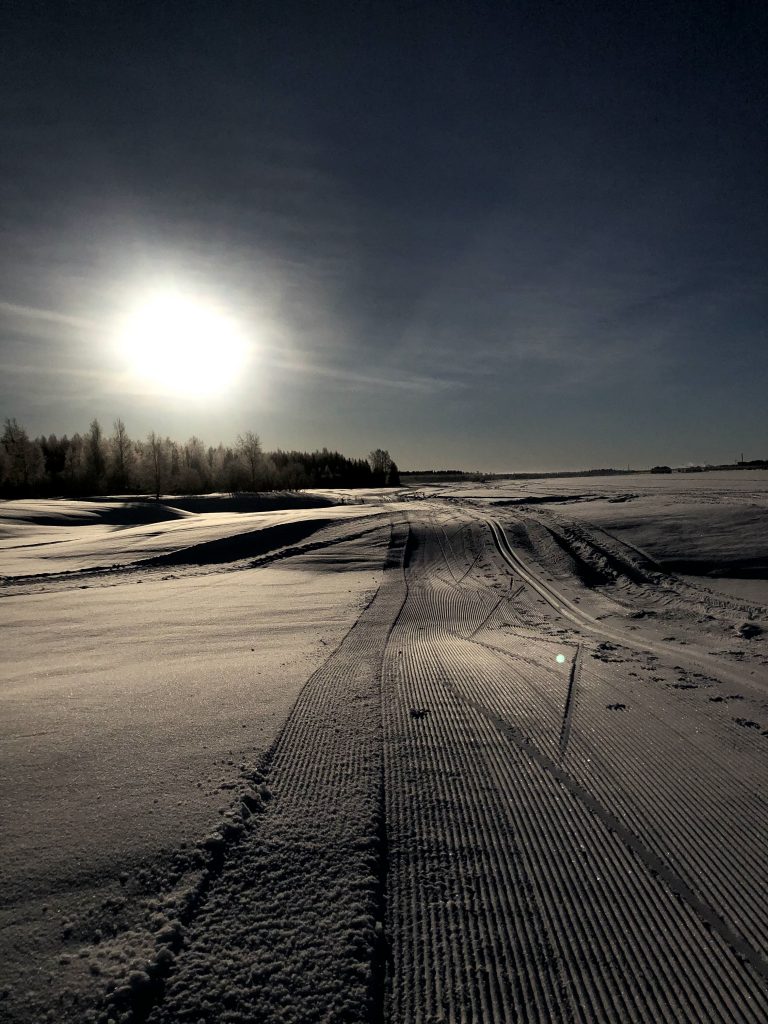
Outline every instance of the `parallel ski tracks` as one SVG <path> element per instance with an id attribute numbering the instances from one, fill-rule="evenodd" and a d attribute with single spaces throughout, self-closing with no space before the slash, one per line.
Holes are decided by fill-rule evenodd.
<path id="1" fill-rule="evenodd" d="M 607 739 L 597 758 L 575 724 L 574 710 L 592 697 L 575 694 L 581 657 L 574 659 L 571 684 L 537 666 L 517 662 L 477 637 L 500 603 L 472 570 L 478 563 L 445 542 L 435 523 L 419 528 L 418 557 L 408 571 L 408 595 L 393 630 L 383 666 L 385 766 L 389 857 L 388 921 L 394 960 L 387 1010 L 393 1024 L 427 1024 L 432 1021 L 608 1024 L 615 1021 L 756 1024 L 768 1016 L 759 938 L 761 915 L 745 896 L 760 880 L 757 825 L 737 832 L 748 867 L 728 848 L 723 828 L 715 828 L 707 844 L 706 780 L 686 780 L 685 793 L 695 804 L 679 828 L 679 840 L 667 851 L 653 850 L 656 827 L 664 844 L 673 833 L 651 811 L 656 775 L 638 781 L 631 800 L 615 792 L 627 787 L 620 768 L 638 738 Z M 649 758 L 665 759 L 668 774 L 676 770 L 671 737 L 664 735 L 649 748 Z M 584 624 L 581 610 L 548 591 L 560 614 Z M 541 590 L 520 563 L 515 573 L 540 594 Z M 449 567 L 453 584 L 433 573 L 435 563 Z M 742 811 L 756 806 L 741 791 L 735 801 Z M 733 884 L 710 879 L 731 872 Z M 636 831 L 649 829 L 647 847 Z M 675 870 L 688 857 L 689 871 Z"/>
<path id="2" fill-rule="evenodd" d="M 513 571 L 562 617 L 569 620 L 581 630 L 617 643 L 677 658 L 684 657 L 688 661 L 717 674 L 719 678 L 734 685 L 751 689 L 755 686 L 741 674 L 732 671 L 719 660 L 700 652 L 686 651 L 682 654 L 680 649 L 662 641 L 642 639 L 597 620 L 567 598 L 547 581 L 543 579 L 522 560 L 512 548 L 501 523 L 497 519 L 478 513 L 478 520 L 488 525 L 498 552 Z"/>
<path id="3" fill-rule="evenodd" d="M 614 719 L 613 728 L 602 731 L 599 744 L 578 739 L 568 763 L 569 769 L 601 799 L 609 802 L 636 827 L 642 822 L 650 846 L 664 860 L 673 861 L 687 883 L 704 896 L 724 919 L 739 919 L 745 936 L 762 957 L 768 957 L 768 906 L 761 900 L 755 906 L 754 893 L 768 891 L 768 862 L 765 856 L 765 837 L 768 824 L 768 801 L 724 766 L 709 763 L 712 756 L 691 750 L 691 741 L 670 724 L 662 722 L 642 737 L 621 729 Z M 570 612 L 593 632 L 600 625 L 525 569 L 539 593 L 550 593 L 552 607 Z M 522 562 L 511 550 L 498 524 L 491 524 L 494 539 L 519 573 Z M 731 847 L 733 835 L 739 835 L 742 856 L 735 864 Z M 567 744 L 572 714 L 564 722 L 564 737 Z M 599 708 L 591 707 L 592 721 L 600 721 Z M 629 642 L 621 635 L 609 633 L 613 638 Z M 633 778 L 629 765 L 634 765 L 638 774 Z"/>

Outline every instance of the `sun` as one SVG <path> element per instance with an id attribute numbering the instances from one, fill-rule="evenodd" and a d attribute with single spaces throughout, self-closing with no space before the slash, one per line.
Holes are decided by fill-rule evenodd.
<path id="1" fill-rule="evenodd" d="M 175 293 L 162 293 L 147 299 L 136 306 L 123 321 L 119 334 L 120 349 L 136 377 L 159 392 L 184 397 L 212 397 L 226 393 L 237 381 L 246 363 L 248 346 L 236 322 L 225 313 L 213 306 Z"/>

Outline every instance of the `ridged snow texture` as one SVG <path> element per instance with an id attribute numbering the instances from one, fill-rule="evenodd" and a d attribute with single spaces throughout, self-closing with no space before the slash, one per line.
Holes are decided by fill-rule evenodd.
<path id="1" fill-rule="evenodd" d="M 375 1019 L 382 1000 L 377 965 L 381 961 L 382 757 L 380 678 L 382 652 L 403 598 L 401 562 L 406 530 L 395 529 L 383 585 L 334 655 L 308 681 L 276 747 L 268 779 L 271 801 L 252 834 L 234 848 L 193 925 L 163 997 L 148 1019 L 154 1024 L 193 1021 L 304 1024 L 311 1022 L 361 1022 Z"/>
<path id="2" fill-rule="evenodd" d="M 472 631 L 498 598 L 452 531 L 433 524 L 416 529 L 407 600 L 390 639 L 384 662 L 385 784 L 389 860 L 387 925 L 394 956 L 387 1011 L 394 1024 L 431 1024 L 435 1022 L 688 1022 L 765 1022 L 768 1018 L 766 986 L 766 801 L 755 794 L 749 783 L 725 774 L 696 743 L 684 743 L 674 727 L 649 716 L 650 729 L 638 735 L 628 717 L 609 712 L 586 658 L 575 665 L 576 648 L 521 640 L 519 651 L 493 649 L 493 630 Z M 568 652 L 567 664 L 557 665 L 555 651 Z M 562 737 L 565 714 L 571 714 L 569 735 Z"/>
<path id="3" fill-rule="evenodd" d="M 514 603 L 543 595 L 556 610 L 561 599 L 542 577 L 526 577 L 498 526 L 471 512 L 446 516 L 425 506 L 410 513 L 411 524 L 396 523 L 382 587 L 339 648 L 309 681 L 277 744 L 267 782 L 273 797 L 248 834 L 229 850 L 149 1020 L 153 1024 L 191 1022 L 459 1024 L 629 1024 L 764 1024 L 768 1017 L 766 802 L 755 779 L 729 765 L 725 735 L 691 705 L 687 692 L 662 690 L 632 672 L 645 656 L 627 651 L 607 663 L 592 657 L 598 641 L 591 626 L 560 639 L 515 622 Z"/>

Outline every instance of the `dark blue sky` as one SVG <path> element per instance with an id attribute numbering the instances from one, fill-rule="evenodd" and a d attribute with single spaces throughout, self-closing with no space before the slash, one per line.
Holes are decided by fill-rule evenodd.
<path id="1" fill-rule="evenodd" d="M 96 414 L 107 428 L 119 414 L 136 437 L 150 430 L 217 441 L 254 428 L 269 447 L 338 447 L 352 455 L 387 446 L 403 467 L 454 466 L 503 470 L 727 460 L 768 454 L 768 347 L 766 343 L 768 28 L 764 3 L 381 2 L 28 2 L 3 5 L 0 321 L 0 413 L 24 421 L 31 433 L 83 430 Z M 213 399 L 185 399 L 136 384 L 114 344 L 115 322 L 153 289 L 170 287 L 234 316 L 253 347 L 253 357 L 233 391 Z"/>

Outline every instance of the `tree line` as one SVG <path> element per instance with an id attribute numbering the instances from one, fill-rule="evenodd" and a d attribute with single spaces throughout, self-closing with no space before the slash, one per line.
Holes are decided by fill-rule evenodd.
<path id="1" fill-rule="evenodd" d="M 123 420 L 116 419 L 111 434 L 107 435 L 96 418 L 84 434 L 30 438 L 26 430 L 13 419 L 6 419 L 0 439 L 0 497 L 88 496 L 106 494 L 196 494 L 216 492 L 295 490 L 313 487 L 338 488 L 400 486 L 398 469 L 386 450 L 377 449 L 366 459 L 351 459 L 326 448 L 312 452 L 290 451 L 264 452 L 258 435 L 251 431 L 238 436 L 235 446 L 208 446 L 196 435 L 181 443 L 151 431 L 142 441 L 130 438 Z"/>

